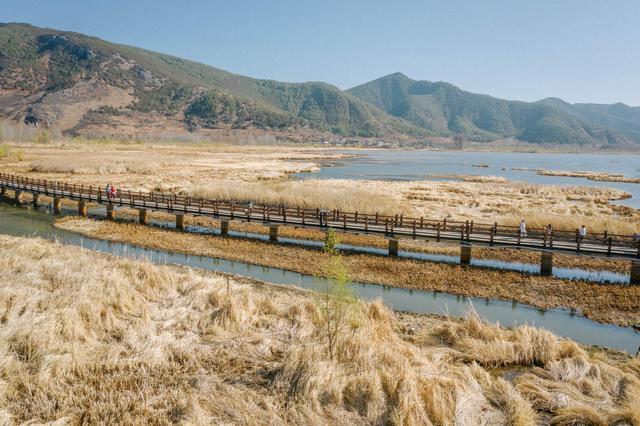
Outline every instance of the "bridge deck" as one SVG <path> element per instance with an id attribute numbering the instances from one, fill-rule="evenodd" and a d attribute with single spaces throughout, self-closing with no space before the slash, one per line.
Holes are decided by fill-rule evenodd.
<path id="1" fill-rule="evenodd" d="M 356 212 L 328 211 L 279 205 L 253 205 L 250 209 L 247 203 L 241 204 L 231 200 L 215 200 L 155 192 L 136 192 L 119 190 L 114 198 L 109 198 L 102 187 L 71 184 L 0 173 L 0 187 L 35 194 L 141 209 L 146 209 L 178 214 L 190 214 L 230 220 L 249 220 L 311 228 L 331 228 L 347 232 L 376 234 L 391 238 L 403 237 L 420 239 L 458 241 L 462 243 L 477 244 L 559 251 L 593 255 L 622 257 L 636 260 L 640 258 L 640 238 L 635 235 L 617 235 L 606 233 L 595 234 L 591 233 L 584 239 L 579 238 L 577 231 L 534 229 L 528 229 L 526 235 L 521 235 L 517 226 L 455 221 L 405 217 L 400 215 L 364 214 Z"/>

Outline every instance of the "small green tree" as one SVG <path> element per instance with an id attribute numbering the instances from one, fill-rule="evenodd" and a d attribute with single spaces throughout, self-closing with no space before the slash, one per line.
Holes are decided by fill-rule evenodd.
<path id="1" fill-rule="evenodd" d="M 351 280 L 346 266 L 343 261 L 341 256 L 337 254 L 332 254 L 323 265 L 323 274 L 326 279 L 326 286 L 319 299 L 319 308 L 322 313 L 323 323 L 323 333 L 327 343 L 327 352 L 330 359 L 335 359 L 337 353 L 340 337 L 349 324 L 355 321 L 357 314 L 356 306 L 358 302 L 349 288 Z"/>
<path id="2" fill-rule="evenodd" d="M 337 255 L 339 253 L 336 247 L 340 243 L 336 233 L 334 229 L 328 227 L 325 237 L 323 249 L 322 248 L 323 252 L 333 255 Z"/>

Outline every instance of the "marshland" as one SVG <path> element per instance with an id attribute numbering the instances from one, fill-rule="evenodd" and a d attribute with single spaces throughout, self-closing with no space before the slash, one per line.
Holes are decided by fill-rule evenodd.
<path id="1" fill-rule="evenodd" d="M 92 239 L 128 243 L 132 246 L 282 269 L 324 279 L 328 288 L 309 291 L 176 265 L 154 265 L 144 259 L 123 259 L 37 238 L 0 236 L 4 274 L 0 297 L 4 309 L 1 414 L 6 421 L 135 422 L 230 423 L 571 424 L 588 419 L 594 424 L 635 424 L 640 422 L 640 368 L 633 352 L 580 344 L 527 323 L 504 328 L 469 310 L 464 318 L 446 315 L 446 304 L 435 315 L 395 312 L 380 300 L 356 300 L 348 281 L 521 303 L 544 310 L 562 308 L 600 323 L 629 328 L 640 325 L 640 286 L 608 284 L 351 252 L 327 252 L 325 231 L 280 227 L 281 237 L 323 243 L 316 247 L 274 244 L 254 239 L 211 235 L 136 224 L 136 210 L 118 209 L 116 222 L 104 221 L 97 205 L 88 219 L 66 214 L 53 222 L 56 228 Z M 232 145 L 217 143 L 93 141 L 62 138 L 46 142 L 4 142 L 0 162 L 3 171 L 27 176 L 101 186 L 111 183 L 119 188 L 302 206 L 515 224 L 523 217 L 531 227 L 552 223 L 555 228 L 573 229 L 577 222 L 588 222 L 591 232 L 638 233 L 639 210 L 616 201 L 634 199 L 631 193 L 615 187 L 520 182 L 498 175 L 431 176 L 426 165 L 423 178 L 388 179 L 353 175 L 339 168 L 365 161 L 372 151 L 327 149 L 322 147 Z M 554 266 L 626 274 L 629 270 L 629 260 L 555 255 Z M 538 252 L 512 249 L 475 248 L 473 257 L 523 263 L 539 263 Z M 418 253 L 456 256 L 458 246 L 402 239 L 402 248 Z M 385 248 L 388 241 L 378 236 L 337 233 L 336 240 L 348 245 Z M 268 227 L 256 222 L 232 222 L 231 230 L 267 236 Z M 185 225 L 194 229 L 218 229 L 218 220 L 187 216 Z M 160 225 L 174 220 L 168 214 L 150 212 L 150 221 Z M 66 201 L 66 212 L 74 212 L 75 203 Z M 342 173 L 337 179 L 326 173 Z"/>
<path id="2" fill-rule="evenodd" d="M 139 260 L 120 259 L 79 248 L 65 247 L 38 239 L 0 236 L 0 266 L 4 272 L 0 296 L 2 309 L 0 414 L 4 422 L 125 423 L 232 423 L 255 424 L 324 423 L 347 424 L 566 424 L 637 424 L 640 420 L 640 363 L 626 354 L 582 346 L 526 324 L 510 330 L 484 322 L 471 311 L 465 319 L 396 314 L 379 302 L 364 303 L 336 293 L 318 294 L 174 266 L 158 266 Z M 337 281 L 343 273 L 333 268 Z"/>

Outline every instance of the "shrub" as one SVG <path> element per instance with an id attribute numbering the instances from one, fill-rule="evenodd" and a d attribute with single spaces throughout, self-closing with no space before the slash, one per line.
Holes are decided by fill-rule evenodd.
<path id="1" fill-rule="evenodd" d="M 338 255 L 337 245 L 339 244 L 339 240 L 336 233 L 334 229 L 329 228 L 326 233 L 323 248 L 323 252 L 333 255 Z"/>

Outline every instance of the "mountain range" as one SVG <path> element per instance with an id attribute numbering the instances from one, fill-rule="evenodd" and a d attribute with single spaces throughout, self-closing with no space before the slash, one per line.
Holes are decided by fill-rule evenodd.
<path id="1" fill-rule="evenodd" d="M 295 139 L 296 135 L 311 135 L 318 140 L 339 137 L 403 141 L 416 141 L 462 134 L 469 140 L 481 142 L 510 139 L 540 144 L 565 144 L 601 147 L 640 147 L 640 108 L 619 104 L 570 104 L 554 97 L 535 102 L 512 101 L 467 92 L 449 83 L 412 80 L 402 73 L 395 73 L 345 91 L 323 82 L 290 83 L 246 77 L 185 59 L 128 46 L 115 44 L 82 34 L 12 23 L 0 25 L 0 117 L 44 127 L 54 127 L 72 135 L 101 133 L 126 134 L 157 131 L 189 132 L 261 130 Z"/>

